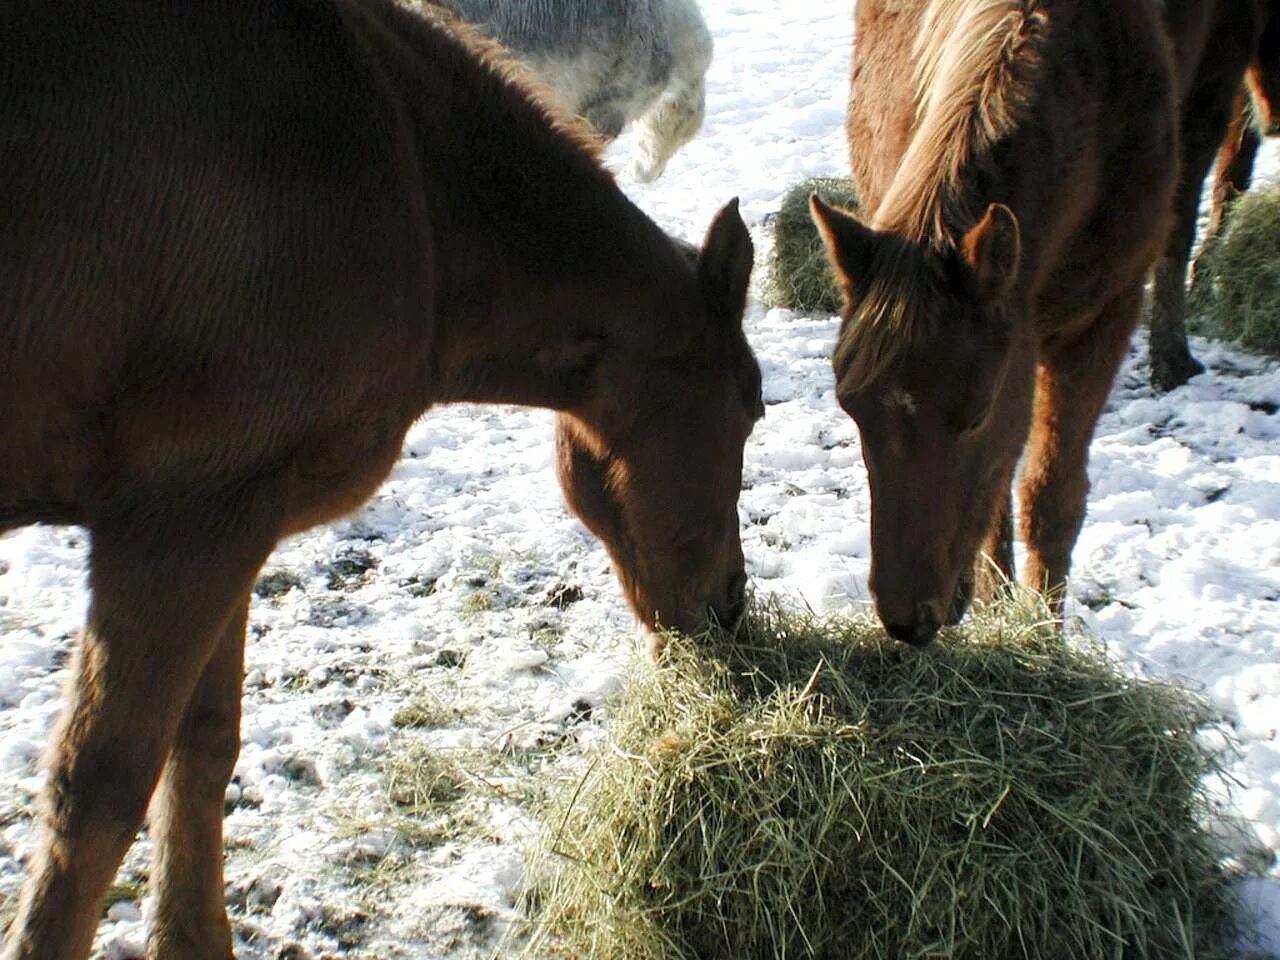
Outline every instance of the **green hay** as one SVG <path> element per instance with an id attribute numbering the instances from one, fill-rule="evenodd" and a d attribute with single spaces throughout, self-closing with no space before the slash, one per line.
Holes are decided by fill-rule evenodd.
<path id="1" fill-rule="evenodd" d="M 762 291 L 762 299 L 769 307 L 784 307 L 798 311 L 838 313 L 842 306 L 842 297 L 836 285 L 823 244 L 809 213 L 809 196 L 816 191 L 829 203 L 851 210 L 857 207 L 857 198 L 850 180 L 841 178 L 810 178 L 799 183 L 787 192 L 774 222 L 774 245 Z"/>
<path id="2" fill-rule="evenodd" d="M 923 653 L 889 642 L 869 619 L 825 619 L 758 609 L 737 638 L 673 639 L 661 666 L 636 665 L 612 723 L 612 740 L 548 816 L 548 839 L 532 865 L 530 955 L 606 960 L 971 959 L 1227 958 L 1236 937 L 1236 904 L 1218 846 L 1202 825 L 1209 812 L 1201 778 L 1217 769 L 1193 736 L 1205 718 L 1201 705 L 1173 686 L 1124 677 L 1094 645 L 1064 640 L 1033 613 L 988 610 Z"/>
<path id="3" fill-rule="evenodd" d="M 1248 192 L 1234 201 L 1226 217 L 1222 234 L 1202 251 L 1196 263 L 1196 277 L 1188 300 L 1188 326 L 1194 332 L 1215 338 L 1238 342 L 1245 347 L 1280 357 L 1280 184 L 1266 189 Z"/>

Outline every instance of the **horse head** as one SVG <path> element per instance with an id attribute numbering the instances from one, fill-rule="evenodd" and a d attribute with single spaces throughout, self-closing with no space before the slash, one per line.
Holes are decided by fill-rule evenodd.
<path id="1" fill-rule="evenodd" d="M 842 328 L 833 360 L 839 404 L 857 423 L 872 499 L 872 555 L 870 586 L 879 615 L 891 636 L 914 645 L 928 645 L 941 626 L 959 622 L 973 596 L 974 562 L 1008 489 L 1011 472 L 1025 438 L 1030 410 L 1030 379 L 1011 374 L 1020 345 L 1016 296 L 1020 244 L 1019 223 L 1008 207 L 994 203 L 953 248 L 940 249 L 872 229 L 814 197 L 810 204 L 845 297 Z"/>
<path id="2" fill-rule="evenodd" d="M 664 295 L 683 332 L 677 346 L 651 351 L 605 349 L 592 377 L 601 389 L 586 389 L 580 403 L 559 414 L 557 424 L 558 472 L 569 507 L 605 543 L 632 609 L 651 632 L 655 654 L 660 650 L 659 627 L 695 632 L 706 625 L 708 613 L 723 626 L 735 623 L 744 607 L 746 581 L 737 510 L 745 441 L 763 412 L 760 371 L 741 326 L 754 249 L 734 201 L 718 214 L 696 256 L 673 246 L 674 258 L 687 276 L 675 278 Z"/>

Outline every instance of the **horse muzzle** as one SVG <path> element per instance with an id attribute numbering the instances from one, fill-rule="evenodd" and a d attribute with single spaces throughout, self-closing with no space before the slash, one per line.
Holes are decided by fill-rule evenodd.
<path id="1" fill-rule="evenodd" d="M 958 624 L 967 612 L 975 594 L 975 580 L 973 575 L 961 577 L 958 581 L 944 621 L 944 625 L 951 626 Z"/>
<path id="2" fill-rule="evenodd" d="M 678 620 L 667 620 L 659 614 L 650 620 L 640 617 L 647 638 L 649 653 L 655 661 L 661 656 L 666 644 L 665 630 L 671 629 L 689 636 L 696 636 L 711 628 L 732 632 L 737 630 L 745 616 L 747 605 L 747 576 L 743 571 L 728 576 L 725 580 L 719 595 L 705 601 L 703 606 L 693 606 L 694 612 Z"/>
<path id="3" fill-rule="evenodd" d="M 923 603 L 918 606 L 914 620 L 907 622 L 892 622 L 881 618 L 886 630 L 892 638 L 918 648 L 926 647 L 931 643 L 938 632 L 941 625 L 930 604 Z"/>
<path id="4" fill-rule="evenodd" d="M 913 616 L 905 617 L 886 616 L 884 609 L 880 608 L 880 616 L 886 630 L 892 638 L 918 648 L 926 647 L 933 641 L 942 626 L 952 626 L 959 622 L 966 613 L 974 595 L 974 582 L 972 577 L 962 577 L 957 583 L 950 602 L 946 605 L 945 614 L 940 615 L 943 604 L 931 602 L 921 602 L 917 604 Z"/>

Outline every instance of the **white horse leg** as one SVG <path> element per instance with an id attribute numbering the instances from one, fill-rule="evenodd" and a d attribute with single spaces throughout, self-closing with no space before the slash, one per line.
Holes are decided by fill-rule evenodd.
<path id="1" fill-rule="evenodd" d="M 634 164 L 635 176 L 642 182 L 651 182 L 660 176 L 674 152 L 694 137 L 700 128 L 705 115 L 705 74 L 712 58 L 712 39 L 695 6 L 689 4 L 687 13 L 692 20 L 678 25 L 672 36 L 674 60 L 672 74 L 665 90 L 637 121 L 638 133 L 637 155 Z"/>

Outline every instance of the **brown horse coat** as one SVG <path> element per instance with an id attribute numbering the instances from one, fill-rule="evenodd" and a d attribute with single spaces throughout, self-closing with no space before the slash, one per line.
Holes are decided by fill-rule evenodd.
<path id="1" fill-rule="evenodd" d="M 854 179 L 869 224 L 814 204 L 847 299 L 834 360 L 838 400 L 859 424 L 872 493 L 872 588 L 880 615 L 894 636 L 921 644 L 962 615 L 972 592 L 975 555 L 984 547 L 1003 572 L 1012 570 L 1008 492 L 1016 462 L 1026 455 L 1019 485 L 1029 584 L 1053 592 L 1061 588 L 1084 513 L 1088 441 L 1138 317 L 1143 276 L 1165 240 L 1176 167 L 1175 89 L 1169 54 L 1156 4 L 1105 0 L 862 0 L 857 5 L 848 134 Z"/>
<path id="2" fill-rule="evenodd" d="M 221 797 L 236 756 L 247 593 L 276 539 L 352 509 L 374 490 L 398 456 L 406 428 L 431 405 L 461 400 L 542 405 L 559 410 L 559 472 L 570 503 L 607 544 L 634 610 L 648 624 L 696 625 L 707 608 L 731 620 L 741 602 L 744 577 L 736 509 L 744 441 L 761 409 L 759 372 L 740 327 L 753 251 L 744 225 L 730 204 L 693 258 L 627 201 L 580 136 L 471 45 L 384 0 L 212 0 L 208 2 L 17 0 L 0 7 L 0 443 L 0 530 L 35 522 L 84 524 L 91 536 L 91 606 L 65 713 L 50 754 L 44 837 L 6 941 L 7 960 L 82 960 L 88 953 L 106 889 L 156 790 L 151 829 L 157 852 L 150 885 L 158 900 L 148 955 L 156 960 L 230 960 L 232 940 L 222 900 Z"/>

